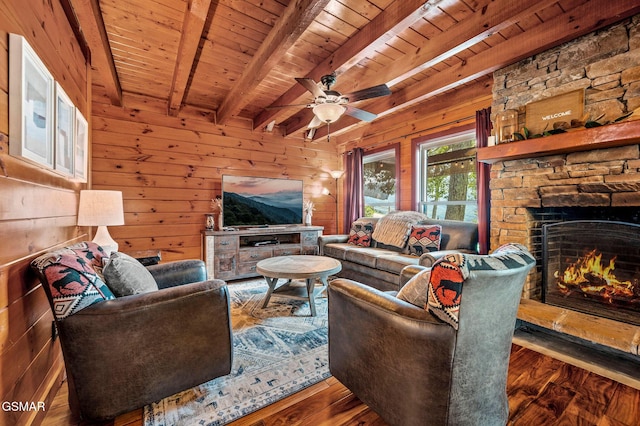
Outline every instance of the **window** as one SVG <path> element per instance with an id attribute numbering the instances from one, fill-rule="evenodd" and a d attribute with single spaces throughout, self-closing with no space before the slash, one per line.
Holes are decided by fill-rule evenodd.
<path id="1" fill-rule="evenodd" d="M 378 217 L 388 213 L 397 209 L 396 204 L 397 178 L 397 170 L 396 166 L 397 148 L 392 148 L 363 155 L 363 172 L 365 207 L 365 216 Z"/>
<path id="2" fill-rule="evenodd" d="M 419 145 L 419 210 L 434 219 L 460 220 L 470 222 L 477 222 L 476 152 L 475 134 L 471 131 L 459 134 L 424 142 Z"/>

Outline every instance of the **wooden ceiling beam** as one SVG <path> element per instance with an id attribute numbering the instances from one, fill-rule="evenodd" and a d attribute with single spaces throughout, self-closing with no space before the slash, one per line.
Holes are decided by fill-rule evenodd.
<path id="1" fill-rule="evenodd" d="M 168 113 L 172 116 L 177 116 L 181 106 L 194 63 L 209 10 L 211 4 L 211 0 L 189 0 L 183 23 L 180 42 L 176 59 L 171 88 L 168 103 Z"/>
<path id="2" fill-rule="evenodd" d="M 280 62 L 288 50 L 322 11 L 330 0 L 292 0 L 284 13 L 273 27 L 245 70 L 239 80 L 229 92 L 221 104 L 217 112 L 217 121 L 222 124 L 237 112 L 251 100 L 250 94 L 266 77 L 271 69 Z"/>
<path id="3" fill-rule="evenodd" d="M 91 52 L 91 63 L 97 72 L 92 75 L 100 77 L 100 83 L 104 88 L 112 104 L 118 106 L 122 106 L 122 91 L 116 70 L 100 8 L 97 0 L 69 0 L 72 6 Z"/>
<path id="4" fill-rule="evenodd" d="M 444 92 L 452 89 L 536 54 L 638 13 L 640 9 L 640 4 L 634 0 L 620 0 L 612 3 L 608 7 L 607 17 L 603 17 L 602 11 L 594 1 L 587 2 L 526 31 L 459 63 L 448 69 L 396 92 L 387 97 L 378 99 L 367 105 L 367 110 L 377 114 L 381 117 L 411 106 Z M 339 134 L 357 126 L 367 125 L 351 117 L 345 116 L 331 126 L 331 132 Z M 320 127 L 315 135 L 316 139 L 325 136 L 326 130 Z"/>
<path id="5" fill-rule="evenodd" d="M 557 3 L 557 0 L 539 0 L 535 2 L 515 2 L 511 0 L 496 0 L 485 5 L 468 18 L 456 23 L 450 28 L 429 40 L 427 44 L 416 51 L 415 55 L 405 55 L 391 67 L 384 70 L 381 80 L 392 86 L 413 76 L 475 45 L 518 22 L 533 15 L 538 11 Z M 381 73 L 376 73 L 379 78 Z"/>
<path id="6" fill-rule="evenodd" d="M 417 50 L 413 55 L 408 54 L 394 62 L 393 66 L 375 72 L 375 77 L 391 86 L 411 77 L 428 68 L 455 55 L 519 21 L 541 9 L 549 6 L 557 2 L 557 0 L 542 0 L 532 5 L 528 2 L 514 2 L 510 0 L 497 0 L 478 8 L 475 13 L 468 18 L 461 21 L 431 39 Z M 287 125 L 286 134 L 292 134 L 302 129 L 300 120 L 293 120 Z M 300 112 L 301 118 L 308 115 L 304 112 Z"/>
<path id="7" fill-rule="evenodd" d="M 311 78 L 317 81 L 324 75 L 329 74 L 335 71 L 338 75 L 355 64 L 396 35 L 409 27 L 418 20 L 428 15 L 436 6 L 422 0 L 396 0 L 359 31 L 347 40 L 344 44 L 306 75 L 305 78 Z M 308 92 L 300 84 L 296 84 L 279 98 L 271 105 L 284 105 L 304 103 L 303 97 L 308 98 Z M 287 112 L 273 109 L 264 111 L 254 118 L 254 129 L 261 128 L 278 116 Z M 307 126 L 307 120 L 303 126 Z"/>
<path id="8" fill-rule="evenodd" d="M 426 103 L 417 104 L 410 108 L 403 109 L 395 114 L 384 117 L 371 123 L 367 126 L 353 128 L 340 134 L 339 139 L 345 144 L 359 139 L 378 138 L 386 140 L 409 135 L 417 129 L 429 129 L 428 125 L 416 126 L 415 122 L 428 122 L 436 116 L 447 123 L 452 118 L 448 112 L 452 110 L 456 110 L 473 103 L 484 103 L 490 105 L 492 98 L 491 88 L 493 84 L 493 77 L 488 75 L 445 95 L 432 98 Z"/>

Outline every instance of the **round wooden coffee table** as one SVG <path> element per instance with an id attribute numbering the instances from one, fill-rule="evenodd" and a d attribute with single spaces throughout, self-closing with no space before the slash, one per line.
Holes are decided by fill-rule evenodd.
<path id="1" fill-rule="evenodd" d="M 338 260 L 329 257 L 310 255 L 292 255 L 274 257 L 259 261 L 256 266 L 256 271 L 265 277 L 269 287 L 263 303 L 263 309 L 267 306 L 272 295 L 286 296 L 290 298 L 309 301 L 311 316 L 316 316 L 315 301 L 315 296 L 327 288 L 327 279 L 330 275 L 338 273 L 343 267 Z M 294 279 L 306 280 L 306 286 L 295 286 L 291 284 Z M 315 279 L 320 279 L 323 287 L 315 288 Z M 285 283 L 277 287 L 278 279 L 287 279 Z"/>

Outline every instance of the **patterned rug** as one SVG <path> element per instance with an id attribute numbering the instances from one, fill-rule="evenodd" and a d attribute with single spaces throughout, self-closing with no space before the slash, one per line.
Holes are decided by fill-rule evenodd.
<path id="1" fill-rule="evenodd" d="M 233 330 L 234 354 L 232 370 L 230 375 L 218 378 L 145 407 L 144 412 L 144 426 L 203 425 L 209 426 L 226 424 L 329 377 L 327 342 L 327 299 L 321 295 L 316 298 L 317 317 L 309 317 L 309 302 L 292 300 L 284 297 L 272 297 L 266 310 L 261 308 L 267 285 L 263 278 L 239 283 L 229 284 Z"/>

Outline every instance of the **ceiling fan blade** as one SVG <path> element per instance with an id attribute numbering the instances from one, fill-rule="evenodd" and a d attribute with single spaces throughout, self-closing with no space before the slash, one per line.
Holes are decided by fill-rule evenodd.
<path id="1" fill-rule="evenodd" d="M 306 89 L 313 94 L 315 98 L 320 97 L 324 97 L 325 95 L 324 91 L 310 78 L 295 78 L 296 81 L 302 85 Z"/>
<path id="2" fill-rule="evenodd" d="M 376 114 L 366 111 L 347 105 L 345 113 L 353 117 L 366 122 L 370 122 L 378 116 Z"/>
<path id="3" fill-rule="evenodd" d="M 354 102 L 362 100 L 369 99 L 382 96 L 386 96 L 391 94 L 390 90 L 386 84 L 379 85 L 357 91 L 347 94 L 343 95 L 344 98 L 348 98 L 349 102 Z"/>
<path id="4" fill-rule="evenodd" d="M 271 109 L 279 109 L 293 107 L 308 107 L 309 105 L 309 103 L 301 103 L 303 104 L 298 104 L 282 105 L 268 106 L 264 108 L 268 110 Z"/>
<path id="5" fill-rule="evenodd" d="M 319 127 L 323 124 L 324 124 L 318 117 L 314 115 L 313 119 L 311 121 L 308 125 L 307 128 L 310 129 L 314 129 Z"/>

